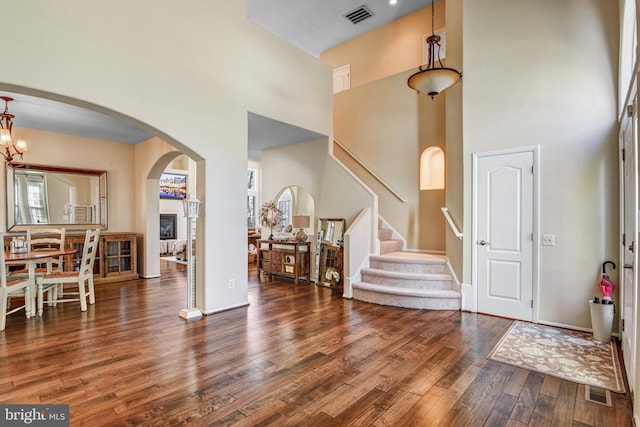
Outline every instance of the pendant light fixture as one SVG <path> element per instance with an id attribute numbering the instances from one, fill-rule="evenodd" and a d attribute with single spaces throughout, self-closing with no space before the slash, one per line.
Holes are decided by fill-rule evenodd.
<path id="1" fill-rule="evenodd" d="M 23 153 L 27 151 L 27 142 L 23 139 L 14 140 L 12 129 L 13 124 L 12 119 L 16 117 L 8 112 L 8 102 L 13 101 L 13 98 L 5 96 L 0 96 L 0 99 L 5 100 L 5 107 L 4 112 L 0 114 L 0 145 L 5 148 L 5 152 L 2 153 L 7 162 L 11 163 L 15 155 L 19 155 L 22 159 Z"/>
<path id="2" fill-rule="evenodd" d="M 428 50 L 428 63 L 424 66 L 419 66 L 419 71 L 409 77 L 408 82 L 408 86 L 420 93 L 426 93 L 433 98 L 444 90 L 460 81 L 462 74 L 455 69 L 444 67 L 440 58 L 440 43 L 441 37 L 435 34 L 434 21 L 435 12 L 434 11 L 434 0 L 431 3 L 432 13 L 432 34 L 427 38 Z M 436 68 L 436 60 L 440 65 Z"/>

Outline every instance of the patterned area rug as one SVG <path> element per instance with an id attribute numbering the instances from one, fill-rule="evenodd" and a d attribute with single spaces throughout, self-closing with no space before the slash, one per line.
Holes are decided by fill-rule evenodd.
<path id="1" fill-rule="evenodd" d="M 541 325 L 516 321 L 498 343 L 487 357 L 488 359 L 523 368 L 575 382 L 605 389 L 619 393 L 625 393 L 625 388 L 615 342 L 603 343 L 593 339 L 592 334 L 555 328 Z"/>

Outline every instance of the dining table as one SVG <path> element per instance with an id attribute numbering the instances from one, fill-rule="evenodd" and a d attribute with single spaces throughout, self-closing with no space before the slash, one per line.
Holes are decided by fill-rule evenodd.
<path id="1" fill-rule="evenodd" d="M 62 249 L 39 249 L 21 252 L 14 252 L 10 250 L 5 250 L 5 261 L 7 266 L 23 264 L 27 266 L 30 291 L 32 296 L 30 301 L 25 301 L 25 310 L 27 313 L 27 317 L 32 317 L 36 315 L 36 305 L 35 301 L 36 293 L 36 268 L 38 264 L 47 264 L 47 272 L 51 272 L 51 261 L 55 258 L 74 254 L 78 251 L 73 248 L 66 248 Z"/>

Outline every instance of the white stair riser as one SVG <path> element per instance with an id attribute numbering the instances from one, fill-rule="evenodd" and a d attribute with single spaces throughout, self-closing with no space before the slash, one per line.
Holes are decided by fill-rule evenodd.
<path id="1" fill-rule="evenodd" d="M 363 271 L 362 274 L 362 281 L 369 283 L 412 289 L 448 290 L 452 290 L 453 288 L 451 279 L 435 279 L 426 277 L 422 279 L 412 279 L 396 277 L 391 277 L 373 274 Z"/>
<path id="2" fill-rule="evenodd" d="M 371 268 L 389 271 L 412 273 L 429 274 L 442 274 L 446 273 L 446 265 L 444 262 L 440 263 L 410 263 L 394 261 L 387 261 L 370 259 L 370 266 Z"/>

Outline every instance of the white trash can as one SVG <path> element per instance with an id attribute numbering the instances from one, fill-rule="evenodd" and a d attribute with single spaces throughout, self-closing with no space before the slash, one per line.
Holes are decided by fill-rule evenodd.
<path id="1" fill-rule="evenodd" d="M 606 304 L 594 303 L 593 300 L 589 300 L 593 333 L 593 337 L 595 340 L 607 343 L 611 341 L 612 330 L 615 308 L 615 304 Z"/>

